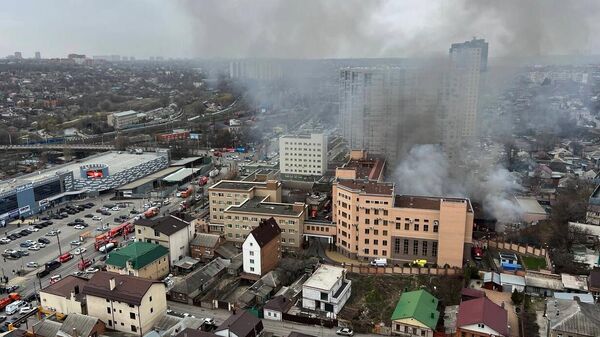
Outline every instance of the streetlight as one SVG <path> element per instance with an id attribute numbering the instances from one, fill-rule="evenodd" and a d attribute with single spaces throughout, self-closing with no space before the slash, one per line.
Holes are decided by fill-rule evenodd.
<path id="1" fill-rule="evenodd" d="M 60 234 L 58 231 L 56 236 L 57 238 L 58 247 L 59 251 L 59 256 L 63 255 L 62 254 L 61 246 L 60 241 Z"/>

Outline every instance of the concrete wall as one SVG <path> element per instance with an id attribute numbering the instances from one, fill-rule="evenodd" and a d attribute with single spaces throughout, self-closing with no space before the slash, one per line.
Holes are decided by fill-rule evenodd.
<path id="1" fill-rule="evenodd" d="M 86 314 L 84 305 L 83 309 L 81 303 L 72 299 L 68 299 L 62 296 L 51 294 L 41 291 L 40 294 L 40 303 L 43 308 L 67 315 L 73 313 Z"/>

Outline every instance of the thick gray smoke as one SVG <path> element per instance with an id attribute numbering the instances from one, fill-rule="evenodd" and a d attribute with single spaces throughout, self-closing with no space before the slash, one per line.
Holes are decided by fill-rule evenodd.
<path id="1" fill-rule="evenodd" d="M 443 196 L 468 197 L 482 203 L 484 209 L 501 222 L 505 223 L 518 221 L 522 211 L 515 202 L 514 195 L 523 189 L 518 181 L 508 170 L 503 167 L 478 161 L 467 161 L 467 167 L 451 169 L 444 153 L 438 146 L 430 145 L 415 145 L 400 163 L 393 174 L 396 182 L 396 188 L 399 193 L 404 194 L 430 196 Z"/>
<path id="2" fill-rule="evenodd" d="M 600 45 L 593 39 L 599 31 L 600 2 L 595 0 L 572 1 L 556 0 L 504 0 L 410 1 L 317 0 L 297 1 L 263 0 L 250 1 L 232 0 L 182 0 L 180 4 L 191 26 L 193 49 L 198 57 L 270 57 L 293 58 L 364 57 L 403 57 L 445 53 L 450 43 L 469 39 L 472 35 L 484 36 L 490 43 L 496 56 L 536 56 L 548 54 L 560 55 L 598 52 Z"/>

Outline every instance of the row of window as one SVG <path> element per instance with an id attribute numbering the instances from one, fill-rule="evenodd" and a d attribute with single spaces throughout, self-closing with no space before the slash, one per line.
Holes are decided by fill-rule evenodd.
<path id="1" fill-rule="evenodd" d="M 410 250 L 409 249 L 410 241 L 412 241 L 412 255 L 419 255 L 419 247 L 421 248 L 420 253 L 423 256 L 429 256 L 429 241 L 422 241 L 420 246 L 419 244 L 420 240 L 413 240 L 405 239 L 395 238 L 394 241 L 394 254 L 400 254 L 401 250 L 403 255 L 408 255 Z M 438 242 L 433 241 L 435 242 L 431 242 L 431 257 L 437 257 L 438 251 Z"/>
<path id="2" fill-rule="evenodd" d="M 303 142 L 289 141 L 291 142 L 285 141 L 284 144 L 287 145 L 300 145 L 309 146 L 313 145 L 315 146 L 319 146 L 323 145 L 321 143 Z"/>

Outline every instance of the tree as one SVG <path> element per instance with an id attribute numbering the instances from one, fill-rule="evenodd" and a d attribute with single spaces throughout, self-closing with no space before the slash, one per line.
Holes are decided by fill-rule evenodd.
<path id="1" fill-rule="evenodd" d="M 115 149 L 121 151 L 126 150 L 130 143 L 130 140 L 128 136 L 126 136 L 120 135 L 115 138 Z"/>
<path id="2" fill-rule="evenodd" d="M 523 302 L 524 296 L 525 295 L 521 292 L 517 291 L 515 288 L 511 296 L 511 299 L 514 304 L 518 306 L 519 305 Z"/>
<path id="3" fill-rule="evenodd" d="M 112 103 L 107 99 L 105 99 L 98 105 L 99 109 L 103 111 L 111 111 L 112 109 Z"/>

